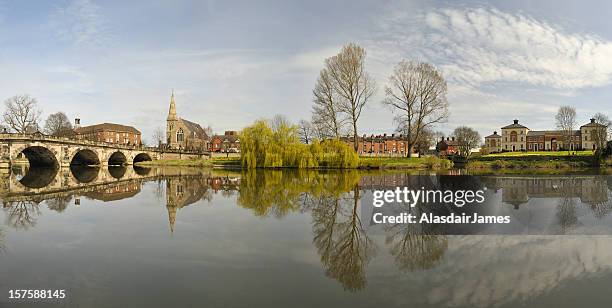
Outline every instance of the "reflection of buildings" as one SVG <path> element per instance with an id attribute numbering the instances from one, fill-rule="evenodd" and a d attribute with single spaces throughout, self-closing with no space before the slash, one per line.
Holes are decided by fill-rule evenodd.
<path id="1" fill-rule="evenodd" d="M 210 200 L 211 198 L 209 187 L 206 182 L 208 178 L 199 176 L 184 176 L 180 177 L 167 178 L 166 182 L 166 204 L 171 232 L 173 232 L 178 210 L 182 208 L 190 205 L 202 199 Z"/>
<path id="2" fill-rule="evenodd" d="M 106 202 L 110 201 L 114 201 L 132 197 L 136 195 L 140 192 L 141 188 L 141 181 L 128 181 L 130 182 L 121 183 L 117 185 L 112 185 L 106 186 L 102 189 L 87 193 L 84 195 L 90 198 Z"/>
<path id="3" fill-rule="evenodd" d="M 533 177 L 529 178 L 521 177 L 504 177 L 496 178 L 495 187 L 502 188 L 502 201 L 506 203 L 511 204 L 516 208 L 523 204 L 527 203 L 531 198 L 580 198 L 581 202 L 594 206 L 608 202 L 608 181 L 606 177 L 602 176 L 594 176 L 590 177 L 571 178 L 567 177 Z"/>

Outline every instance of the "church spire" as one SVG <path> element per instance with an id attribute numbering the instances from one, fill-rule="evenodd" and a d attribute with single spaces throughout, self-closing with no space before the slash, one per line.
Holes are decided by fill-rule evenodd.
<path id="1" fill-rule="evenodd" d="M 167 120 L 177 120 L 176 107 L 174 95 L 174 90 L 172 90 L 172 94 L 171 95 L 169 112 Z"/>

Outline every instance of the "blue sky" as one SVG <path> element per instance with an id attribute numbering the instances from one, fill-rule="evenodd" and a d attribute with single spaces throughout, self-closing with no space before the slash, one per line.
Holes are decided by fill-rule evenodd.
<path id="1" fill-rule="evenodd" d="M 61 109 L 71 118 L 80 117 L 84 125 L 102 122 L 114 122 L 135 125 L 147 139 L 155 127 L 164 127 L 171 88 L 175 90 L 179 116 L 213 127 L 216 132 L 231 129 L 239 129 L 257 119 L 280 113 L 294 121 L 310 118 L 311 90 L 325 58 L 332 56 L 347 42 L 356 42 L 368 50 L 367 68 L 377 81 L 378 91 L 362 115 L 359 126 L 360 133 L 393 132 L 393 113 L 381 104 L 385 85 L 394 64 L 405 58 L 432 62 L 442 70 L 449 84 L 450 120 L 436 128 L 446 132 L 461 124 L 473 126 L 484 136 L 517 118 L 534 130 L 554 127 L 554 113 L 560 105 L 570 104 L 577 108 L 579 123 L 586 122 L 595 111 L 610 112 L 612 100 L 612 4 L 606 1 L 447 1 L 94 1 L 89 0 L 45 1 L 0 1 L 0 100 L 22 92 L 37 97 L 45 116 Z"/>

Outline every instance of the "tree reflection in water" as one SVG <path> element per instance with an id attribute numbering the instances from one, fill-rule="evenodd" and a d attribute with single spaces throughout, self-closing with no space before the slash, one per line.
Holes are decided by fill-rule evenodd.
<path id="1" fill-rule="evenodd" d="M 25 230 L 36 225 L 36 217 L 41 213 L 39 208 L 39 204 L 33 201 L 16 201 L 14 202 L 6 202 L 3 204 L 3 208 L 6 214 L 7 221 L 7 225 L 8 225 L 16 229 L 21 229 Z"/>
<path id="2" fill-rule="evenodd" d="M 359 185 L 360 175 L 357 171 L 337 172 L 325 172 L 289 170 L 262 171 L 248 170 L 243 173 L 239 188 L 238 203 L 243 207 L 252 209 L 255 215 L 282 217 L 293 211 L 311 211 L 313 222 L 313 241 L 328 276 L 339 281 L 346 290 L 355 291 L 365 288 L 366 282 L 365 269 L 376 249 L 373 243 L 366 233 L 359 215 L 360 189 Z"/>
<path id="3" fill-rule="evenodd" d="M 72 195 L 64 195 L 66 196 L 62 196 L 55 198 L 46 200 L 47 207 L 50 209 L 60 213 L 64 211 L 68 206 L 72 200 Z"/>

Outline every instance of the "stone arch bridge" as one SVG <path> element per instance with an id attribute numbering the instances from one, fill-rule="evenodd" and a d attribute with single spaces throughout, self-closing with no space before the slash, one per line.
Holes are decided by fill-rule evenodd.
<path id="1" fill-rule="evenodd" d="M 56 137 L 48 136 L 38 133 L 32 134 L 0 134 L 0 168 L 10 168 L 16 161 L 26 158 L 31 166 L 68 167 L 72 165 L 130 165 L 138 162 L 162 159 L 185 159 L 209 157 L 209 152 L 197 152 L 162 150 L 156 148 L 142 147 L 84 140 L 73 139 L 64 137 Z"/>

